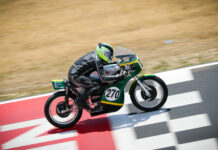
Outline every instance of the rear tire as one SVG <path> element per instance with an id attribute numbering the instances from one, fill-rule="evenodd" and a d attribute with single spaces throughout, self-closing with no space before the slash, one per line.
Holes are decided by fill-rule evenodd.
<path id="1" fill-rule="evenodd" d="M 168 95 L 168 90 L 166 85 L 163 80 L 156 76 L 144 76 L 139 79 L 142 82 L 152 81 L 155 82 L 160 85 L 162 93 L 163 93 L 161 99 L 160 97 L 160 102 L 159 102 L 153 106 L 149 106 L 149 107 L 143 104 L 144 103 L 149 103 L 149 101 L 152 101 L 156 98 L 158 94 L 160 94 L 161 93 L 157 90 L 153 88 L 155 88 L 155 86 L 150 85 L 146 83 L 152 90 L 150 91 L 151 95 L 151 96 L 150 100 L 149 100 L 147 96 L 146 97 L 144 91 L 141 90 L 141 96 L 142 101 L 144 100 L 145 102 L 139 102 L 136 95 L 140 95 L 138 94 L 140 93 L 136 94 L 137 87 L 138 89 L 139 87 L 137 86 L 139 86 L 137 82 L 133 83 L 133 84 L 130 90 L 130 96 L 133 104 L 139 109 L 145 111 L 152 111 L 157 110 L 163 106 L 167 99 Z"/>
<path id="2" fill-rule="evenodd" d="M 57 120 L 54 119 L 56 118 L 52 116 L 50 108 L 52 104 L 52 102 L 53 102 L 57 99 L 61 97 L 65 97 L 65 91 L 61 91 L 57 92 L 50 96 L 47 100 L 44 107 L 44 113 L 47 120 L 53 125 L 60 128 L 66 128 L 74 126 L 80 119 L 82 115 L 82 109 L 76 109 L 76 111 L 74 117 L 70 120 L 66 122 L 61 122 Z M 71 112 L 68 113 L 70 114 L 59 115 L 61 114 L 57 115 L 59 114 L 55 115 L 63 119 L 67 117 L 72 113 L 73 116 L 73 111 Z M 65 101 L 63 100 L 60 102 L 55 106 L 57 110 L 57 106 L 62 105 Z M 71 96 L 69 97 L 73 100 L 76 98 Z"/>

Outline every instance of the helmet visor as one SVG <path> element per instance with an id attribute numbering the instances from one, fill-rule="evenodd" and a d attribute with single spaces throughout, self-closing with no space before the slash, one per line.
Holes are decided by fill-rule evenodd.
<path id="1" fill-rule="evenodd" d="M 112 56 L 111 52 L 107 51 L 105 51 L 104 54 L 111 62 L 112 60 Z"/>

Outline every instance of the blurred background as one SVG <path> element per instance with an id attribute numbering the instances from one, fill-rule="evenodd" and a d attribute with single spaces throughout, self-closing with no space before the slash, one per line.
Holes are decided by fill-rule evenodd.
<path id="1" fill-rule="evenodd" d="M 218 0 L 113 0 L 13 0 L 0 0 L 0 80 L 1 84 L 0 89 L 0 101 L 20 97 L 50 92 L 52 89 L 51 80 L 67 78 L 68 69 L 74 62 L 77 59 L 89 51 L 93 50 L 99 42 L 105 42 L 115 46 L 117 45 L 131 49 L 138 54 L 144 63 L 144 68 L 147 73 L 153 73 L 182 67 L 210 62 L 218 61 Z"/>

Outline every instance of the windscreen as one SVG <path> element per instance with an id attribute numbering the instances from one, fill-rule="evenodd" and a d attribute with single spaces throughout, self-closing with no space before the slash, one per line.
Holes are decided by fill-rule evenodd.
<path id="1" fill-rule="evenodd" d="M 121 55 L 129 55 L 134 54 L 132 51 L 126 48 L 120 47 L 121 46 L 116 46 L 114 49 L 114 55 L 115 57 Z"/>
<path id="2" fill-rule="evenodd" d="M 136 59 L 137 58 L 135 54 L 130 50 L 129 49 L 117 46 L 116 45 L 114 52 L 114 57 L 113 61 L 130 62 Z"/>

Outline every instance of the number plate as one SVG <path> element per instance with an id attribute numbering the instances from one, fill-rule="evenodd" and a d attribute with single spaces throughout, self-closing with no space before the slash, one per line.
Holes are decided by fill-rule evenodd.
<path id="1" fill-rule="evenodd" d="M 106 99 L 110 101 L 116 101 L 120 96 L 120 89 L 116 87 L 110 87 L 110 88 L 106 90 L 105 95 Z"/>

